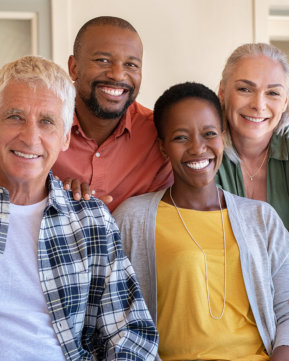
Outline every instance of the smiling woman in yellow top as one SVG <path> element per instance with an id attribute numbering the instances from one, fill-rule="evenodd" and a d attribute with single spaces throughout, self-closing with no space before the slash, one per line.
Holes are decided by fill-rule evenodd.
<path id="1" fill-rule="evenodd" d="M 205 86 L 195 83 L 183 83 L 168 89 L 156 102 L 154 114 L 161 150 L 171 161 L 174 174 L 174 185 L 169 189 L 132 198 L 125 202 L 113 213 L 120 228 L 125 251 L 131 260 L 141 286 L 143 294 L 160 333 L 159 355 L 165 361 L 198 360 L 286 361 L 289 357 L 289 251 L 289 235 L 274 209 L 266 203 L 239 197 L 217 188 L 214 179 L 222 160 L 224 146 L 221 107 L 217 96 Z"/>

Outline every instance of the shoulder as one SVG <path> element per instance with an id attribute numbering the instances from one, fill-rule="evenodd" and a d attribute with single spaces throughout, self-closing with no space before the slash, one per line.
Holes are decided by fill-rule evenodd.
<path id="1" fill-rule="evenodd" d="M 150 109 L 146 107 L 135 101 L 133 104 L 134 108 L 133 108 L 136 113 L 146 116 L 151 116 L 153 115 L 153 111 Z"/>
<path id="2" fill-rule="evenodd" d="M 77 215 L 81 220 L 85 217 L 91 217 L 94 223 L 99 222 L 107 225 L 108 224 L 113 222 L 112 216 L 110 212 L 104 203 L 100 200 L 92 196 L 88 202 L 82 199 L 78 201 L 74 201 L 71 190 L 67 194 L 70 207 L 71 211 Z"/>
<path id="3" fill-rule="evenodd" d="M 137 196 L 131 197 L 126 200 L 119 205 L 115 210 L 113 214 L 116 220 L 125 217 L 127 218 L 139 216 L 144 214 L 156 207 L 163 195 L 166 190 L 160 190 L 162 191 L 148 193 Z"/>
<path id="4" fill-rule="evenodd" d="M 241 215 L 243 219 L 249 220 L 247 221 L 253 224 L 253 223 L 262 220 L 262 224 L 263 223 L 268 225 L 274 219 L 275 220 L 280 219 L 275 209 L 268 203 L 263 201 L 255 200 L 244 197 L 239 196 L 226 191 L 224 191 L 225 199 L 226 199 L 227 207 L 229 212 Z M 271 221 L 267 223 L 269 219 Z"/>
<path id="5" fill-rule="evenodd" d="M 271 139 L 270 144 L 270 152 L 269 157 L 277 160 L 284 161 L 288 161 L 289 159 L 289 130 L 286 130 L 283 134 L 278 134 L 274 133 Z"/>
<path id="6" fill-rule="evenodd" d="M 141 122 L 142 121 L 148 121 L 153 123 L 153 111 L 150 109 L 146 107 L 135 101 L 134 101 L 132 105 L 128 108 L 129 113 L 130 111 L 131 118 L 135 121 Z"/>
<path id="7" fill-rule="evenodd" d="M 50 172 L 49 177 L 49 203 L 57 210 L 59 214 L 63 214 L 71 218 L 71 220 L 77 220 L 81 222 L 85 222 L 85 219 L 91 218 L 93 224 L 100 224 L 107 225 L 108 223 L 112 223 L 112 217 L 109 211 L 103 202 L 96 198 L 92 196 L 90 200 L 86 201 L 82 199 L 78 201 L 74 200 L 73 197 L 72 191 L 68 191 L 64 190 L 62 182 L 52 176 L 52 172 Z"/>

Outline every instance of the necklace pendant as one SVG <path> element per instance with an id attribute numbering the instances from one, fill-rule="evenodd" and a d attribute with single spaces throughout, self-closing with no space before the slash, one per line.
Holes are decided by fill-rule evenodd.
<path id="1" fill-rule="evenodd" d="M 252 176 L 249 177 L 251 182 L 252 180 L 253 182 L 253 177 Z"/>

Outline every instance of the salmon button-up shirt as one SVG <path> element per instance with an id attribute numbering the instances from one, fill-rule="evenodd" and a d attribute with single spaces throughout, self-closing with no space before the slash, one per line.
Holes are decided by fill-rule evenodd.
<path id="1" fill-rule="evenodd" d="M 93 139 L 86 137 L 75 114 L 72 130 L 70 146 L 67 151 L 61 152 L 57 161 L 53 168 L 53 174 L 63 180 L 68 177 L 77 178 L 82 182 L 90 183 L 91 190 L 95 191 L 95 196 L 112 195 L 114 201 L 108 206 L 112 212 L 123 200 L 133 196 L 162 189 L 172 184 L 173 179 L 170 162 L 164 158 L 159 149 L 156 130 L 154 125 L 152 112 L 135 101 L 128 109 L 115 130 L 99 147 Z"/>

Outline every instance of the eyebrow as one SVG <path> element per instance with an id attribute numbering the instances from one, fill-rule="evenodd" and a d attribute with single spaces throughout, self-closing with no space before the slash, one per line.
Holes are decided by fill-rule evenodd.
<path id="1" fill-rule="evenodd" d="M 22 109 L 14 108 L 10 108 L 3 112 L 4 116 L 15 115 L 25 115 L 25 113 Z M 52 113 L 42 113 L 42 111 L 39 115 L 41 116 L 39 117 L 46 118 L 51 120 L 55 120 L 58 118 L 54 116 L 56 115 Z"/>
<path id="2" fill-rule="evenodd" d="M 180 132 L 189 132 L 187 128 L 178 128 L 174 130 L 173 133 Z"/>
<path id="3" fill-rule="evenodd" d="M 253 82 L 249 80 L 245 79 L 239 79 L 235 81 L 235 83 L 239 82 L 243 82 L 251 86 L 256 87 L 257 87 L 256 83 Z M 282 84 L 278 83 L 274 84 L 268 84 L 267 87 L 269 88 L 280 87 L 284 88 L 284 86 Z"/>
<path id="4" fill-rule="evenodd" d="M 108 52 L 97 51 L 93 53 L 93 56 L 105 56 L 109 57 L 113 55 L 112 54 Z M 139 58 L 135 56 L 129 55 L 131 56 L 128 56 L 129 59 L 137 61 L 141 63 L 142 63 L 142 60 Z"/>
<path id="5" fill-rule="evenodd" d="M 182 132 L 186 132 L 189 133 L 190 131 L 189 129 L 185 128 L 178 128 L 174 130 L 173 133 L 180 132 L 178 131 Z M 214 125 L 206 125 L 202 128 L 202 130 L 213 129 L 211 128 L 217 129 L 218 127 Z"/>
<path id="6" fill-rule="evenodd" d="M 3 113 L 5 117 L 6 116 L 17 114 L 23 114 L 24 112 L 23 110 L 16 108 L 10 108 L 5 110 L 4 111 Z"/>

